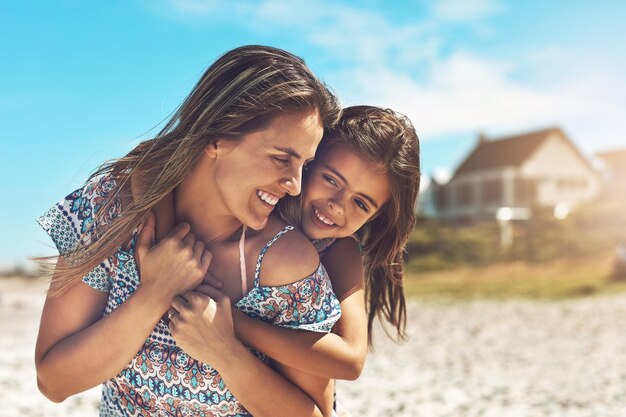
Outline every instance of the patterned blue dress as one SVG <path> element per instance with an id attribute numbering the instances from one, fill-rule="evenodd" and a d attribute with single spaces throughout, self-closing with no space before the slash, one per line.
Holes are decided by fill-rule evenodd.
<path id="1" fill-rule="evenodd" d="M 103 384 L 100 416 L 201 416 L 206 417 L 251 416 L 226 387 L 218 372 L 209 365 L 195 360 L 177 347 L 169 331 L 166 321 L 162 319 L 157 324 L 138 353 L 120 373 Z M 288 231 L 289 226 L 272 239 L 260 253 L 255 274 L 254 287 L 234 305 L 248 315 L 282 326 L 318 332 L 329 332 L 340 316 L 340 307 L 327 273 L 321 264 L 312 275 L 291 284 L 271 287 L 261 286 L 258 279 L 263 256 L 271 244 Z M 81 243 L 87 243 L 97 238 L 96 229 L 100 230 L 120 214 L 121 206 L 119 199 L 108 205 L 106 213 L 99 213 L 110 199 L 116 199 L 117 184 L 113 178 L 104 176 L 93 179 L 48 210 L 38 221 L 55 243 L 61 255 L 68 254 Z M 128 248 L 121 247 L 84 277 L 83 282 L 98 290 L 109 293 L 104 315 L 109 314 L 127 300 L 138 287 L 140 279 L 134 256 L 136 231 Z M 261 352 L 252 351 L 263 361 L 268 361 Z"/>

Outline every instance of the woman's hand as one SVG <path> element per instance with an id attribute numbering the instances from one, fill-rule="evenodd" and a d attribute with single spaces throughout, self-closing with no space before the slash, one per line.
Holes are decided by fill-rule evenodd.
<path id="1" fill-rule="evenodd" d="M 194 291 L 190 291 L 173 299 L 170 314 L 170 330 L 178 346 L 195 359 L 208 363 L 219 370 L 221 361 L 240 343 L 236 337 L 234 331 L 230 299 L 225 295 L 214 288 L 211 292 L 216 300 L 202 293 L 204 285 Z"/>
<path id="2" fill-rule="evenodd" d="M 191 233 L 189 224 L 185 223 L 178 224 L 166 237 L 157 244 L 155 242 L 155 215 L 150 211 L 138 237 L 135 255 L 141 279 L 139 290 L 148 291 L 156 302 L 161 302 L 166 310 L 173 297 L 196 287 L 201 283 L 207 272 L 211 261 L 211 253 L 205 249 L 205 245 Z"/>

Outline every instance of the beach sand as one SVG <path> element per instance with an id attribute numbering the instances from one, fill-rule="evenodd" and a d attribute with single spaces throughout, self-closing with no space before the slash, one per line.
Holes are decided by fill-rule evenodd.
<path id="1" fill-rule="evenodd" d="M 413 300 L 409 303 L 409 342 L 399 345 L 392 343 L 378 327 L 375 333 L 376 350 L 369 356 L 363 375 L 355 382 L 338 382 L 338 399 L 356 417 L 404 416 L 445 417 L 614 417 L 626 416 L 626 340 L 623 329 L 626 316 L 626 294 L 555 302 L 518 301 L 428 302 Z M 37 391 L 33 359 L 33 352 L 44 295 L 42 282 L 20 278 L 0 278 L 0 399 L 3 417 L 32 416 L 96 416 L 100 394 L 100 387 L 72 397 L 60 404 L 51 403 Z"/>
<path id="2" fill-rule="evenodd" d="M 3 417 L 97 416 L 101 389 L 97 387 L 81 394 L 72 397 L 60 404 L 52 403 L 38 391 L 34 366 L 34 350 L 42 307 L 44 302 L 46 285 L 41 280 L 16 277 L 12 278 L 0 277 L 0 404 L 4 404 L 0 413 Z"/>

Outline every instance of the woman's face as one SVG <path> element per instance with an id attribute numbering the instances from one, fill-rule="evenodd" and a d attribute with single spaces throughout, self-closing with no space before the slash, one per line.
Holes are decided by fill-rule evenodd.
<path id="1" fill-rule="evenodd" d="M 225 209 L 242 223 L 256 230 L 263 228 L 267 222 L 269 216 L 278 201 L 287 194 L 298 195 L 301 189 L 302 168 L 305 163 L 313 157 L 323 134 L 323 127 L 317 111 L 311 112 L 284 114 L 273 119 L 269 125 L 261 130 L 249 134 L 238 140 L 219 140 L 214 148 L 208 147 L 206 152 L 214 152 L 214 171 L 215 187 Z"/>
<path id="2" fill-rule="evenodd" d="M 381 166 L 362 157 L 347 145 L 337 144 L 328 149 L 322 157 L 316 159 L 307 177 L 302 198 L 302 229 L 308 237 L 314 239 L 346 237 L 354 233 L 374 216 L 390 197 L 390 186 L 388 177 Z"/>

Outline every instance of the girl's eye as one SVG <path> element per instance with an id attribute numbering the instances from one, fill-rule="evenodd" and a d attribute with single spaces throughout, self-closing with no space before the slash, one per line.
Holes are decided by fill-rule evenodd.
<path id="1" fill-rule="evenodd" d="M 369 208 L 368 207 L 363 201 L 359 199 L 356 199 L 354 200 L 357 206 L 365 212 L 367 213 L 369 212 Z"/>
<path id="2" fill-rule="evenodd" d="M 276 156 L 272 156 L 272 159 L 278 163 L 283 166 L 285 166 L 289 165 L 289 159 Z"/>
<path id="3" fill-rule="evenodd" d="M 323 174 L 324 179 L 329 183 L 334 186 L 338 186 L 338 185 L 334 178 L 330 176 L 325 174 L 324 176 Z"/>

